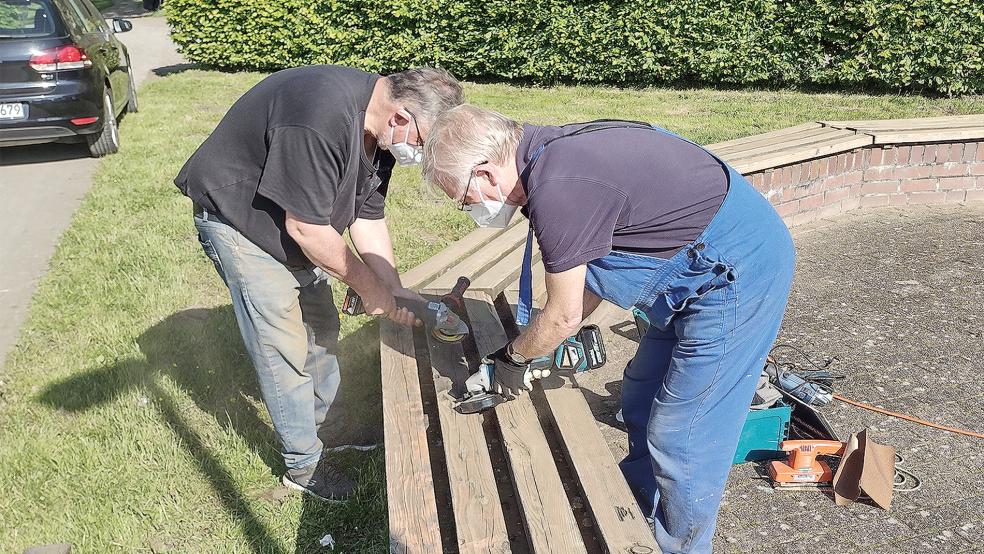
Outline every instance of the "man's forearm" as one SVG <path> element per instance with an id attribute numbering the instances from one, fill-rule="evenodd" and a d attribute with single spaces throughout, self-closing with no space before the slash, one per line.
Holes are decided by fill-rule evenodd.
<path id="1" fill-rule="evenodd" d="M 399 274 L 396 267 L 391 241 L 385 219 L 374 220 L 358 219 L 350 227 L 350 234 L 352 241 L 363 260 L 376 275 L 394 291 L 402 287 Z"/>
<path id="2" fill-rule="evenodd" d="M 533 358 L 548 355 L 555 351 L 558 345 L 573 333 L 580 321 L 573 322 L 544 309 L 515 340 L 513 344 L 513 350 L 527 358 Z"/>
<path id="3" fill-rule="evenodd" d="M 306 231 L 295 231 L 295 240 L 309 260 L 336 278 L 346 283 L 361 295 L 369 294 L 380 289 L 390 289 L 389 285 L 381 280 L 374 271 L 361 260 L 349 247 L 342 237 L 331 228 L 322 228 L 312 234 L 309 227 Z"/>

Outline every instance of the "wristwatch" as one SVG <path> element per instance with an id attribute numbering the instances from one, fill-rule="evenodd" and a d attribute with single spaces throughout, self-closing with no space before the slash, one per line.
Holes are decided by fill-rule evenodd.
<path id="1" fill-rule="evenodd" d="M 506 354 L 513 363 L 520 365 L 528 365 L 531 361 L 525 357 L 514 350 L 513 343 L 511 340 L 507 345 Z"/>

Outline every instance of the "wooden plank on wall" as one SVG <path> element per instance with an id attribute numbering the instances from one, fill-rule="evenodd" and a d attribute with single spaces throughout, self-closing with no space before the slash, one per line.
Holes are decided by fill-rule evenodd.
<path id="1" fill-rule="evenodd" d="M 476 251 L 463 258 L 421 289 L 421 293 L 439 295 L 449 292 L 456 282 L 459 276 L 465 276 L 471 279 L 479 275 L 511 252 L 521 243 L 525 243 L 528 231 L 528 224 L 516 224 L 505 232 L 484 244 Z"/>
<path id="2" fill-rule="evenodd" d="M 428 334 L 428 344 L 450 488 L 458 542 L 458 551 L 462 554 L 480 553 L 489 554 L 510 552 L 509 538 L 498 493 L 489 452 L 482 426 L 482 414 L 459 414 L 453 410 L 453 399 L 446 393 L 453 388 L 461 389 L 469 374 L 461 343 L 450 344 L 437 340 Z"/>
<path id="3" fill-rule="evenodd" d="M 798 132 L 822 127 L 821 123 L 809 122 L 800 125 L 759 134 L 739 138 L 712 144 L 705 147 L 713 151 L 723 150 L 733 146 L 747 143 L 751 141 L 755 141 L 769 139 Z"/>
<path id="4" fill-rule="evenodd" d="M 750 137 L 745 141 L 723 148 L 718 147 L 712 151 L 720 155 L 732 155 L 738 153 L 777 150 L 786 146 L 820 140 L 816 137 L 838 133 L 843 134 L 845 130 L 816 126 L 796 132 L 768 138 Z"/>
<path id="5" fill-rule="evenodd" d="M 977 124 L 984 124 L 984 114 L 969 114 L 971 115 L 897 119 L 871 120 L 825 121 L 819 122 L 829 127 L 861 130 L 866 129 L 884 128 L 899 129 L 925 128 L 930 127 L 934 128 L 959 127 Z"/>
<path id="6" fill-rule="evenodd" d="M 907 131 L 891 130 L 882 131 L 876 130 L 866 130 L 861 132 L 873 136 L 875 145 L 922 143 L 927 142 L 937 142 L 979 140 L 984 139 L 984 126 L 980 127 L 914 130 Z"/>
<path id="7" fill-rule="evenodd" d="M 787 151 L 775 152 L 754 156 L 737 158 L 726 156 L 721 157 L 741 173 L 749 173 L 799 162 L 819 157 L 852 150 L 873 144 L 873 139 L 870 135 L 856 134 L 791 149 Z"/>
<path id="8" fill-rule="evenodd" d="M 567 553 L 586 552 L 585 547 L 548 444 L 529 395 L 525 394 L 518 398 L 499 405 L 495 409 L 511 473 L 533 551 L 539 553 Z M 507 342 L 507 337 L 490 298 L 486 293 L 470 291 L 466 293 L 466 305 L 479 353 L 484 354 L 494 351 Z"/>
<path id="9" fill-rule="evenodd" d="M 411 330 L 386 321 L 380 321 L 380 346 L 387 494 L 389 517 L 391 552 L 409 553 L 442 552 L 442 547 L 426 433 L 427 419 L 423 411 L 417 367 Z"/>
<path id="10" fill-rule="evenodd" d="M 857 134 L 853 131 L 828 128 L 821 128 L 787 137 L 781 137 L 781 142 L 771 142 L 751 145 L 747 147 L 739 148 L 722 153 L 718 152 L 721 157 L 730 159 L 747 158 L 775 152 L 786 152 L 799 149 L 808 148 L 812 145 L 822 143 L 833 140 L 853 137 Z"/>

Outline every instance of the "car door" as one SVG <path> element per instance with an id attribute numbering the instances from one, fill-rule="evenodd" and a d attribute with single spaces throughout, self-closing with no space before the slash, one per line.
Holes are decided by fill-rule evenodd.
<path id="1" fill-rule="evenodd" d="M 118 111 L 124 109 L 128 97 L 129 77 L 128 61 L 125 48 L 119 41 L 104 17 L 89 0 L 69 0 L 78 3 L 86 10 L 97 27 L 101 40 L 100 47 L 104 56 L 107 71 L 113 94 L 114 105 Z"/>
<path id="2" fill-rule="evenodd" d="M 102 72 L 104 67 L 108 76 L 112 60 L 108 59 L 103 33 L 97 22 L 78 0 L 62 0 L 60 3 L 64 9 L 70 12 L 67 18 L 72 20 L 81 27 L 79 36 L 75 37 L 78 46 L 82 48 L 93 63 L 93 71 Z M 119 106 L 116 96 L 118 91 L 113 90 L 113 96 L 114 108 Z"/>

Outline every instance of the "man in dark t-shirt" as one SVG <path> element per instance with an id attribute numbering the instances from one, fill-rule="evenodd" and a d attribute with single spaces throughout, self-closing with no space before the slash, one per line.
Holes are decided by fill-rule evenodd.
<path id="1" fill-rule="evenodd" d="M 529 265 L 522 268 L 516 320 L 523 332 L 482 361 L 493 365 L 492 388 L 509 400 L 533 387 L 532 359 L 551 354 L 604 299 L 625 309 L 636 308 L 650 323 L 637 352 L 624 371 L 621 390 L 622 413 L 629 441 L 629 453 L 619 465 L 664 553 L 709 552 L 721 498 L 743 424 L 766 357 L 777 334 L 792 280 L 795 251 L 787 229 L 771 205 L 736 170 L 707 150 L 665 130 L 641 122 L 606 121 L 556 126 L 522 125 L 494 112 L 466 105 L 451 109 L 435 121 L 425 146 L 424 177 L 447 194 L 481 226 L 506 226 L 518 207 L 531 223 L 525 259 L 530 260 L 533 238 L 538 242 L 546 274 L 547 300 L 538 316 L 529 321 Z"/>
<path id="2" fill-rule="evenodd" d="M 272 419 L 287 469 L 282 483 L 325 500 L 344 500 L 356 486 L 326 460 L 318 431 L 327 416 L 339 387 L 339 369 L 334 353 L 338 332 L 338 314 L 331 295 L 329 276 L 340 279 L 360 294 L 367 312 L 409 326 L 417 322 L 415 315 L 396 306 L 395 296 L 420 298 L 401 285 L 384 216 L 384 202 L 393 166 L 419 164 L 428 128 L 439 114 L 463 102 L 461 86 L 445 71 L 428 68 L 408 70 L 385 77 L 341 66 L 310 66 L 275 72 L 243 95 L 179 172 L 174 184 L 193 201 L 195 222 L 201 245 L 230 291 L 240 332 L 255 368 L 263 398 Z M 358 255 L 353 252 L 341 236 L 347 228 Z"/>

